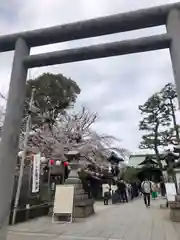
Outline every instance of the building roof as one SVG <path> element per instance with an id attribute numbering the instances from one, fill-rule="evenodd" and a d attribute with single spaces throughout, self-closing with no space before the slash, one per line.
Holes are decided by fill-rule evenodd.
<path id="1" fill-rule="evenodd" d="M 138 164 L 141 164 L 144 160 L 145 162 L 145 160 L 148 156 L 154 158 L 155 156 L 155 154 L 139 154 L 135 155 L 132 155 L 130 156 L 128 165 L 132 167 L 136 167 L 140 168 L 142 166 Z"/>
<path id="2" fill-rule="evenodd" d="M 132 155 L 130 156 L 128 165 L 132 167 L 136 167 L 138 168 L 142 167 L 141 163 L 148 157 L 152 157 L 150 158 L 153 159 L 153 162 L 156 162 L 156 158 L 155 154 L 138 154 L 136 155 Z M 162 163 L 163 167 L 165 164 L 164 160 Z"/>
<path id="3" fill-rule="evenodd" d="M 132 154 L 131 153 L 130 158 L 133 157 L 142 157 L 151 156 L 155 157 L 155 154 L 151 154 L 148 153 L 144 154 Z"/>

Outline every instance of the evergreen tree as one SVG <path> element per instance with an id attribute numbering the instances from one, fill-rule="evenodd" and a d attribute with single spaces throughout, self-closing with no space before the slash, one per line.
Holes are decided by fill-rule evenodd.
<path id="1" fill-rule="evenodd" d="M 145 102 L 144 105 L 139 106 L 140 111 L 143 118 L 140 122 L 139 127 L 140 130 L 144 132 L 144 135 L 142 136 L 142 140 L 140 144 L 140 148 L 143 149 L 152 149 L 155 153 L 157 162 L 158 162 L 160 168 L 162 169 L 162 164 L 160 160 L 159 149 L 160 146 L 167 146 L 169 141 L 168 134 L 169 127 L 171 123 L 171 120 L 169 112 L 169 108 L 165 103 L 163 99 L 160 94 L 156 93 Z"/>
<path id="2" fill-rule="evenodd" d="M 179 129 L 179 125 L 177 124 L 176 117 L 176 113 L 175 115 L 177 108 L 177 94 L 175 85 L 171 83 L 168 83 L 160 92 L 165 103 L 169 109 L 169 114 L 172 119 L 173 125 L 173 126 L 169 131 L 169 135 L 171 136 L 170 143 L 175 144 L 179 144 L 180 142 Z"/>
<path id="3" fill-rule="evenodd" d="M 57 118 L 58 114 L 62 112 L 69 107 L 72 107 L 76 100 L 77 96 L 80 92 L 79 86 L 71 79 L 66 77 L 61 74 L 44 73 L 35 79 L 31 79 L 27 81 L 26 94 L 26 98 L 24 112 L 24 118 L 28 113 L 29 107 L 29 103 L 33 89 L 35 89 L 34 100 L 34 106 L 38 109 L 38 114 L 32 114 L 32 124 L 37 126 L 41 124 L 43 119 L 46 120 L 54 120 Z"/>

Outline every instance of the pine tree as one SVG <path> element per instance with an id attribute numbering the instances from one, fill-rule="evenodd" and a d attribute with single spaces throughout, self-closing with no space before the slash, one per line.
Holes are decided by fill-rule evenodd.
<path id="1" fill-rule="evenodd" d="M 171 123 L 170 113 L 169 112 L 169 108 L 165 103 L 163 99 L 160 94 L 156 93 L 146 101 L 144 105 L 139 106 L 140 111 L 143 118 L 140 122 L 139 127 L 140 130 L 144 132 L 144 135 L 142 136 L 142 140 L 140 144 L 140 148 L 143 149 L 152 149 L 155 153 L 157 162 L 158 162 L 160 168 L 162 169 L 162 164 L 160 160 L 159 147 L 162 146 L 167 146 L 169 141 L 168 135 L 169 127 Z"/>

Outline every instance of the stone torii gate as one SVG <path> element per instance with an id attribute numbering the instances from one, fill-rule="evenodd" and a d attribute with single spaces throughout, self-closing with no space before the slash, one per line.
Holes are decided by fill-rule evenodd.
<path id="1" fill-rule="evenodd" d="M 175 80 L 177 88 L 179 102 L 180 104 L 180 3 L 173 4 L 119 14 L 83 21 L 42 29 L 1 36 L 0 37 L 0 52 L 3 52 L 15 50 L 8 97 L 6 113 L 2 134 L 0 154 L 0 239 L 4 240 L 2 234 L 7 218 L 9 211 L 11 199 L 18 148 L 20 126 L 23 110 L 26 85 L 27 70 L 29 68 L 87 60 L 134 53 L 143 52 L 162 49 L 169 48 L 171 56 Z M 166 25 L 167 33 L 159 35 L 146 37 L 135 39 L 97 45 L 92 46 L 40 54 L 34 55 L 30 55 L 30 49 L 34 47 L 85 38 L 94 37 L 110 34 L 140 29 L 150 27 L 159 26 Z"/>

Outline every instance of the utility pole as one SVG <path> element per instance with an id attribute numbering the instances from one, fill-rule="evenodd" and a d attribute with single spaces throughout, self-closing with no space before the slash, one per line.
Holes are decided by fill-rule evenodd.
<path id="1" fill-rule="evenodd" d="M 25 136 L 23 146 L 22 159 L 21 157 L 20 169 L 17 188 L 15 199 L 13 211 L 12 222 L 13 226 L 15 224 L 16 216 L 18 208 L 19 201 L 21 190 L 23 176 L 24 170 L 24 163 L 26 158 L 28 145 L 28 139 L 31 126 L 31 113 L 33 104 L 35 89 L 33 89 L 32 92 L 30 101 L 29 106 L 29 113 L 26 126 Z"/>

